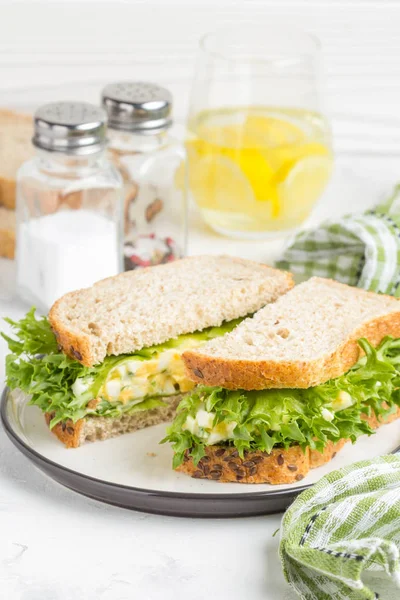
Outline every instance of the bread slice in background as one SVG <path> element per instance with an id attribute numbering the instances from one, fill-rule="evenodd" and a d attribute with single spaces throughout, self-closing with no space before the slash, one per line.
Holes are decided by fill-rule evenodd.
<path id="1" fill-rule="evenodd" d="M 32 145 L 31 140 L 33 133 L 33 123 L 32 116 L 25 114 L 3 109 L 0 109 L 0 204 L 10 209 L 15 209 L 16 201 L 16 175 L 18 170 L 22 163 L 31 158 L 34 154 L 34 149 Z"/>
<path id="2" fill-rule="evenodd" d="M 400 302 L 391 296 L 380 295 L 326 279 L 315 277 L 291 289 L 289 293 L 262 309 L 252 318 L 246 319 L 236 329 L 222 337 L 210 341 L 198 349 L 184 353 L 183 358 L 191 378 L 198 383 L 215 386 L 222 386 L 229 389 L 307 388 L 337 377 L 349 370 L 358 360 L 360 352 L 357 340 L 365 336 L 374 347 L 387 335 L 400 338 Z"/>
<path id="3" fill-rule="evenodd" d="M 5 208 L 0 206 L 0 257 L 12 259 L 14 258 L 15 250 L 15 211 L 9 210 Z"/>
<path id="4" fill-rule="evenodd" d="M 68 293 L 55 303 L 49 312 L 49 320 L 60 345 L 64 352 L 88 367 L 102 362 L 107 355 L 119 355 L 164 342 L 179 335 L 196 331 L 253 313 L 269 302 L 273 302 L 293 286 L 292 275 L 255 262 L 226 256 L 196 256 L 153 267 L 128 272 L 100 281 L 90 288 Z"/>

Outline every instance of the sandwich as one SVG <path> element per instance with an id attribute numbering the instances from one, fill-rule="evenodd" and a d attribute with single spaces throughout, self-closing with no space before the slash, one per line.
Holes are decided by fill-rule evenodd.
<path id="1" fill-rule="evenodd" d="M 313 278 L 293 289 L 242 322 L 231 332 L 183 353 L 183 361 L 192 380 L 198 384 L 182 401 L 165 440 L 170 442 L 174 451 L 174 468 L 195 478 L 227 482 L 285 484 L 301 481 L 310 469 L 330 461 L 348 440 L 354 442 L 363 434 L 371 435 L 378 426 L 400 417 L 400 302 L 392 297 L 368 292 L 326 279 Z"/>
<path id="2" fill-rule="evenodd" d="M 52 432 L 68 447 L 77 447 L 86 441 L 100 440 L 173 419 L 181 397 L 196 386 L 186 375 L 181 357 L 184 350 L 193 349 L 233 329 L 243 317 L 274 301 L 294 285 L 289 274 L 254 262 L 228 257 L 199 256 L 185 259 L 159 266 L 128 272 L 101 281 L 89 288 L 68 293 L 53 305 L 47 317 L 37 318 L 33 308 L 19 323 L 9 320 L 14 336 L 3 335 L 11 352 L 6 359 L 7 384 L 12 390 L 19 389 L 30 396 L 30 403 L 41 409 Z"/>

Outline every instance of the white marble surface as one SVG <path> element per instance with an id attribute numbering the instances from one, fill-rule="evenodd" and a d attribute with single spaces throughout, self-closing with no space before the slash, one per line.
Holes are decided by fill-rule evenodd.
<path id="1" fill-rule="evenodd" d="M 399 122 L 385 121 L 390 114 L 397 118 L 400 101 L 398 19 L 400 15 L 400 3 L 389 0 L 334 2 L 247 0 L 238 1 L 146 2 L 131 2 L 132 20 L 121 19 L 109 4 L 110 24 L 105 7 L 74 5 L 83 18 L 75 20 L 75 31 L 81 45 L 78 53 L 70 52 L 70 3 L 49 3 L 39 20 L 36 3 L 0 5 L 2 36 L 0 43 L 0 90 L 19 86 L 23 104 L 26 86 L 127 77 L 126 73 L 171 84 L 179 108 L 188 89 L 195 42 L 200 32 L 225 23 L 236 23 L 253 18 L 267 22 L 270 15 L 293 19 L 302 27 L 315 28 L 326 48 L 328 104 L 333 114 L 337 148 L 344 152 L 337 160 L 335 177 L 313 220 L 370 205 L 388 192 L 400 176 L 397 154 Z M 0 598 L 6 600 L 204 600 L 292 600 L 296 597 L 283 580 L 278 555 L 278 537 L 272 537 L 280 523 L 281 515 L 232 520 L 191 520 L 141 514 L 104 505 L 75 494 L 44 477 L 11 445 L 0 427 Z M 216 237 L 197 225 L 192 231 L 190 251 L 226 252 L 270 262 L 278 253 L 283 243 L 237 243 Z M 0 302 L 0 314 L 18 318 L 26 308 L 15 300 Z M 5 343 L 0 339 L 0 384 L 4 379 Z M 97 33 L 95 52 L 90 53 L 87 32 Z M 88 27 L 90 13 L 96 19 L 96 28 Z M 376 146 L 388 154 L 380 157 L 372 152 Z M 0 281 L 0 295 L 7 285 L 4 279 Z M 102 35 L 108 25 L 113 36 Z M 160 56 L 166 64 L 160 69 Z"/>

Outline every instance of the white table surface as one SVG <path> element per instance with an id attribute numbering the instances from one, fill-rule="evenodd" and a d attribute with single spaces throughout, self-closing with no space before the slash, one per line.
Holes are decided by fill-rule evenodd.
<path id="1" fill-rule="evenodd" d="M 18 452 L 0 428 L 0 597 L 6 600 L 104 600 L 185 600 L 221 599 L 240 600 L 292 600 L 296 597 L 284 581 L 278 557 L 279 536 L 271 537 L 280 524 L 281 515 L 227 520 L 197 520 L 148 515 L 116 508 L 87 499 L 62 487 L 39 472 Z M 318 209 L 315 218 L 369 205 L 387 192 L 400 175 L 396 158 L 352 158 L 338 158 L 334 179 Z M 205 247 L 269 261 L 279 252 L 283 241 L 258 243 L 234 242 L 208 234 L 201 227 L 196 230 L 192 245 L 193 253 Z M 28 308 L 15 299 L 10 301 L 0 301 L 0 314 L 18 318 Z M 5 342 L 0 339 L 0 382 L 4 379 Z"/>
<path id="2" fill-rule="evenodd" d="M 400 179 L 400 163 L 398 159 L 400 121 L 384 121 L 390 115 L 397 119 L 400 102 L 398 24 L 400 16 L 400 3 L 384 0 L 338 2 L 302 0 L 297 2 L 262 0 L 182 2 L 144 2 L 137 0 L 123 10 L 132 12 L 132 19 L 120 18 L 113 7 L 74 4 L 82 18 L 74 20 L 74 33 L 79 37 L 79 52 L 69 53 L 72 13 L 65 3 L 51 2 L 39 18 L 35 2 L 23 7 L 17 1 L 0 10 L 2 29 L 0 44 L 0 89 L 20 87 L 24 104 L 24 86 L 62 84 L 68 81 L 94 81 L 126 76 L 128 63 L 133 75 L 170 85 L 183 114 L 181 99 L 187 97 L 196 40 L 200 32 L 225 23 L 236 24 L 253 17 L 266 23 L 271 15 L 317 30 L 325 46 L 328 105 L 333 116 L 337 150 L 341 151 L 332 183 L 315 213 L 314 220 L 369 206 L 390 191 L 392 185 Z M 147 515 L 108 506 L 75 494 L 42 475 L 13 447 L 0 426 L 0 598 L 6 600 L 199 600 L 294 600 L 295 595 L 284 582 L 278 556 L 279 536 L 271 537 L 280 524 L 281 515 L 230 520 L 196 520 Z M 224 252 L 270 262 L 278 255 L 283 243 L 237 243 L 215 236 L 193 221 L 189 252 Z M 20 317 L 27 308 L 16 300 L 0 301 L 0 316 Z M 0 384 L 4 379 L 5 341 L 0 340 Z M 88 43 L 88 30 L 98 33 L 95 48 Z M 96 28 L 86 27 L 90 13 L 96 17 Z M 106 24 L 115 33 L 113 38 L 102 36 Z M 387 152 L 384 157 L 370 151 L 377 147 Z M 44 36 L 48 35 L 54 52 L 50 52 Z M 0 295 L 7 282 L 0 280 Z M 160 55 L 166 64 L 160 69 Z M 129 45 L 131 55 L 123 54 Z M 108 44 L 107 56 L 103 44 Z"/>

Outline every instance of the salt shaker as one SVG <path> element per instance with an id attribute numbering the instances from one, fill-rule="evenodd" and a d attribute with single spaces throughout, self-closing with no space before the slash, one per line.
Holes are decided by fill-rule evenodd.
<path id="1" fill-rule="evenodd" d="M 177 184 L 177 173 L 184 163 L 184 150 L 182 145 L 171 136 L 170 129 L 172 122 L 172 97 L 168 90 L 155 84 L 142 82 L 113 83 L 105 87 L 102 93 L 102 105 L 107 111 L 109 123 L 109 157 L 119 169 L 122 174 L 125 185 L 125 236 L 124 257 L 126 270 L 168 262 L 184 255 L 186 250 L 187 226 L 187 217 L 184 187 Z"/>
<path id="2" fill-rule="evenodd" d="M 72 290 L 90 286 L 96 281 L 116 274 L 122 270 L 123 200 L 123 183 L 120 173 L 105 157 L 107 115 L 101 108 L 90 104 L 78 102 L 58 102 L 45 105 L 38 109 L 34 116 L 34 136 L 32 141 L 36 149 L 36 156 L 22 165 L 17 175 L 17 289 L 20 296 L 30 303 L 47 310 L 57 298 Z"/>

